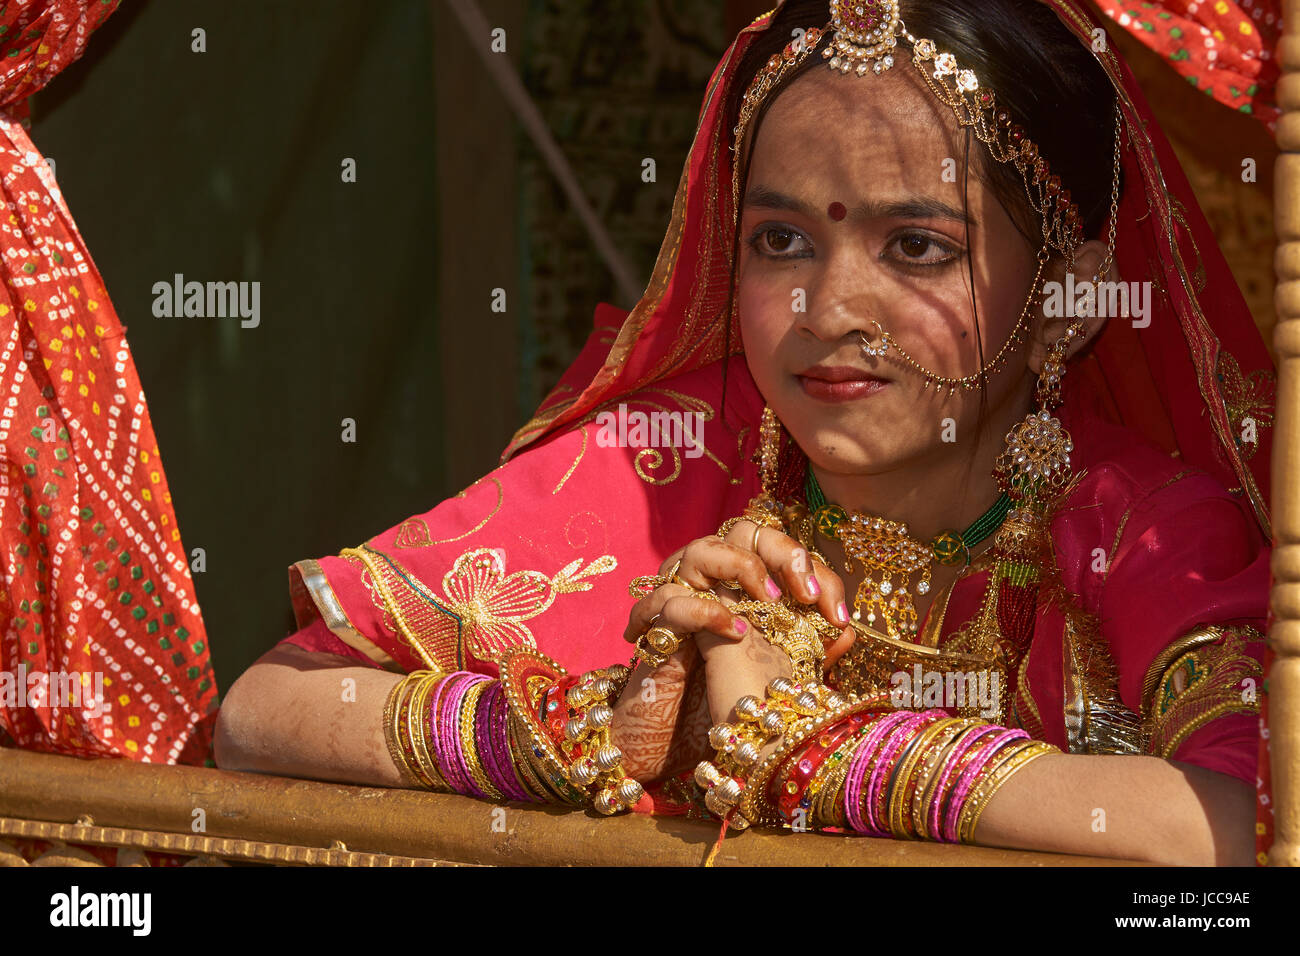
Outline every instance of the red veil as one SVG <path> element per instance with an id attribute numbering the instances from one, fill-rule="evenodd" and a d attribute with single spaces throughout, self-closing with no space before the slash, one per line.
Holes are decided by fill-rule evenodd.
<path id="1" fill-rule="evenodd" d="M 343 651 L 401 671 L 426 663 L 493 673 L 502 648 L 532 643 L 574 672 L 626 659 L 627 581 L 655 569 L 667 554 L 734 515 L 758 489 L 752 457 L 763 402 L 740 354 L 740 334 L 726 308 L 733 234 L 731 133 L 724 114 L 729 95 L 752 79 L 736 73 L 741 54 L 765 30 L 823 25 L 792 22 L 780 6 L 741 31 L 710 79 L 664 242 L 645 293 L 629 314 L 601 305 L 595 330 L 579 357 L 503 454 L 501 466 L 456 496 L 336 556 L 298 562 L 289 569 L 301 645 Z M 1098 57 L 1116 91 L 1124 119 L 1125 192 L 1119 209 L 1117 264 L 1124 280 L 1149 279 L 1155 287 L 1149 327 L 1111 320 L 1065 376 L 1062 416 L 1091 475 L 1061 519 L 1062 582 L 1098 617 L 1118 668 L 1118 693 L 1129 710 L 1139 711 L 1146 672 L 1162 651 L 1201 622 L 1265 624 L 1270 530 L 1268 507 L 1274 369 L 1263 341 L 1177 161 L 1127 67 L 1108 44 Z M 1037 627 L 1055 633 L 1030 665 L 1035 731 L 1063 745 L 1068 737 L 1070 661 L 1062 661 L 1061 616 L 1043 608 Z M 624 405 L 626 412 L 696 414 L 703 423 L 701 449 L 653 447 L 667 417 L 647 429 L 651 447 L 605 447 L 597 416 Z M 1256 718 L 1234 713 L 1188 737 L 1178 755 L 1254 782 L 1254 759 L 1241 760 L 1243 733 L 1254 747 Z M 1044 0 L 1090 49 L 1098 19 L 1076 0 Z M 1114 563 L 1105 593 L 1085 581 L 1078 556 L 1103 539 Z M 1197 515 L 1199 536 L 1177 521 L 1179 512 Z M 956 610 L 977 588 L 949 601 Z"/>

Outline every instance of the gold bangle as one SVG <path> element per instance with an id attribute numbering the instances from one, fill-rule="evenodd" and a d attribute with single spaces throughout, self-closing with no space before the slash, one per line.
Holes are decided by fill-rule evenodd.
<path id="1" fill-rule="evenodd" d="M 430 693 L 447 675 L 431 672 L 416 684 L 407 704 L 405 724 L 414 759 L 414 768 L 426 787 L 437 792 L 452 792 L 435 761 L 428 752 L 428 721 L 427 706 Z M 412 721 L 413 715 L 416 721 L 414 727 Z"/>
<path id="2" fill-rule="evenodd" d="M 400 744 L 396 724 L 399 700 L 410 687 L 410 675 L 406 675 L 393 685 L 387 697 L 382 719 L 385 740 L 390 757 L 405 786 L 409 788 L 420 788 L 424 786 L 408 762 Z"/>
<path id="3" fill-rule="evenodd" d="M 890 706 L 889 690 L 875 692 L 863 697 L 849 696 L 847 704 L 816 717 L 807 717 L 789 726 L 778 749 L 764 759 L 750 775 L 736 808 L 750 823 L 758 825 L 775 825 L 782 822 L 771 805 L 767 793 L 767 783 L 785 759 L 814 734 L 826 727 L 855 714 Z"/>
<path id="4" fill-rule="evenodd" d="M 550 802 L 555 796 L 537 776 L 524 754 L 524 749 L 520 742 L 516 720 L 513 714 L 507 711 L 506 722 L 510 753 L 510 760 L 512 768 L 523 789 L 534 796 L 539 802 Z"/>
<path id="5" fill-rule="evenodd" d="M 982 782 L 963 809 L 958 827 L 959 843 L 973 843 L 975 830 L 982 814 L 993 797 L 1014 774 L 1037 758 L 1049 753 L 1061 752 L 1059 747 L 1043 741 L 1024 741 L 1022 746 L 989 774 L 987 785 Z"/>
<path id="6" fill-rule="evenodd" d="M 459 717 L 459 728 L 462 750 L 466 766 L 475 784 L 492 800 L 500 801 L 505 798 L 488 777 L 483 767 L 478 753 L 475 732 L 477 706 L 484 690 L 487 686 L 487 682 L 479 682 L 469 688 L 462 699 Z"/>
<path id="7" fill-rule="evenodd" d="M 939 777 L 939 770 L 944 760 L 965 732 L 980 721 L 976 718 L 962 718 L 959 723 L 948 728 L 931 743 L 929 750 L 916 771 L 911 805 L 912 828 L 918 839 L 931 839 L 927 825 L 927 815 Z"/>
<path id="8" fill-rule="evenodd" d="M 887 797 L 889 827 L 893 836 L 898 839 L 912 839 L 917 835 L 910 831 L 910 803 L 909 788 L 915 780 L 913 772 L 934 740 L 948 729 L 960 722 L 961 718 L 944 717 L 933 721 L 919 731 L 895 768 L 893 785 Z"/>

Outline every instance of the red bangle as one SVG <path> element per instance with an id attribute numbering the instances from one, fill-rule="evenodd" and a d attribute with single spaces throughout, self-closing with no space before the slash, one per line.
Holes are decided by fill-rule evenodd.
<path id="1" fill-rule="evenodd" d="M 803 799 L 809 785 L 825 761 L 848 737 L 854 733 L 869 719 L 868 715 L 855 715 L 832 727 L 823 729 L 811 740 L 788 758 L 787 765 L 791 768 L 788 775 L 776 775 L 776 780 L 783 780 L 779 792 L 773 797 L 773 802 L 782 818 L 790 822 Z"/>

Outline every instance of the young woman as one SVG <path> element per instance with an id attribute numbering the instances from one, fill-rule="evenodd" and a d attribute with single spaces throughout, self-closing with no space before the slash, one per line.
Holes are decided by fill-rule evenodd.
<path id="1" fill-rule="evenodd" d="M 789 1 L 741 32 L 712 78 L 665 242 L 645 295 L 628 316 L 602 306 L 590 343 L 493 472 L 454 498 L 334 557 L 297 562 L 289 573 L 301 630 L 268 653 L 229 690 L 217 729 L 217 761 L 224 767 L 507 798 L 716 814 L 734 825 L 776 824 L 1180 863 L 1251 862 L 1257 704 L 1269 579 L 1268 475 L 1272 369 L 1267 352 L 1174 158 L 1132 77 L 1091 15 L 1076 0 Z"/>

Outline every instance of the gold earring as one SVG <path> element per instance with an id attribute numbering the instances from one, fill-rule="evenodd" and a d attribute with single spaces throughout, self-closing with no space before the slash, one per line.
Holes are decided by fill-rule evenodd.
<path id="1" fill-rule="evenodd" d="M 766 403 L 761 418 L 758 454 L 759 471 L 764 496 L 774 497 L 778 479 L 782 426 L 773 409 Z"/>

